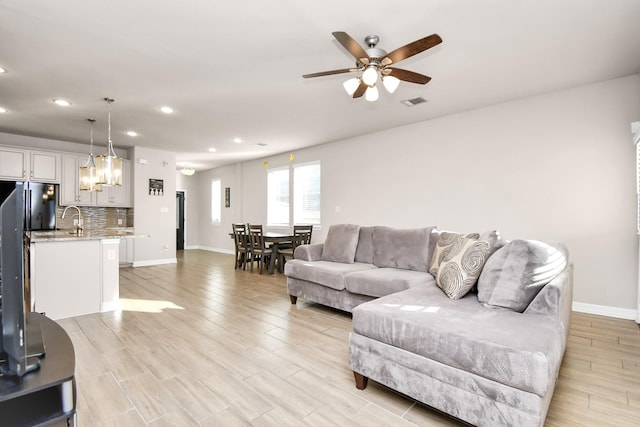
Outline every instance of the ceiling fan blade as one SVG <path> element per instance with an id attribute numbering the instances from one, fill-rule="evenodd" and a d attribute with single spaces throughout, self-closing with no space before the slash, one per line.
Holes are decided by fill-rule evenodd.
<path id="1" fill-rule="evenodd" d="M 389 75 L 397 78 L 403 81 L 420 84 L 424 84 L 428 83 L 431 79 L 431 77 L 410 71 L 402 69 L 394 68 L 387 68 L 388 74 L 385 71 L 385 75 Z"/>
<path id="2" fill-rule="evenodd" d="M 361 81 L 360 84 L 356 90 L 353 95 L 353 98 L 358 98 L 363 96 L 366 91 L 368 87 L 368 85 Z"/>
<path id="3" fill-rule="evenodd" d="M 327 71 L 308 74 L 303 75 L 302 77 L 305 78 L 311 78 L 325 76 L 337 74 L 347 73 L 349 72 L 358 71 L 357 69 L 349 68 L 347 69 L 340 69 Z"/>
<path id="4" fill-rule="evenodd" d="M 332 34 L 344 48 L 348 51 L 360 62 L 364 63 L 368 62 L 368 56 L 365 50 L 351 37 L 345 32 L 333 32 Z"/>
<path id="5" fill-rule="evenodd" d="M 389 53 L 382 61 L 382 65 L 387 65 L 401 61 L 424 51 L 442 42 L 441 37 L 437 34 L 432 34 L 432 35 L 422 38 L 399 48 Z"/>

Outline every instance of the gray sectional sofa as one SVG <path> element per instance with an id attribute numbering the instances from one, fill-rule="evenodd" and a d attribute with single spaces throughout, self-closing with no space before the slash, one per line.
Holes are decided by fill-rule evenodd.
<path id="1" fill-rule="evenodd" d="M 569 327 L 574 273 L 566 249 L 562 244 L 529 240 L 501 241 L 498 233 L 466 234 L 439 231 L 434 227 L 404 230 L 387 227 L 365 227 L 343 224 L 331 227 L 324 243 L 300 246 L 285 267 L 289 295 L 294 305 L 298 297 L 353 313 L 353 329 L 349 339 L 350 361 L 358 389 L 365 388 L 369 378 L 457 418 L 478 426 L 543 426 L 566 345 Z"/>

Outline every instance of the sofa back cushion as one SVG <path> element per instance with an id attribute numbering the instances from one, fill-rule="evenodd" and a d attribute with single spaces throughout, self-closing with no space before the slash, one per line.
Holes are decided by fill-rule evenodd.
<path id="1" fill-rule="evenodd" d="M 544 286 L 565 269 L 568 257 L 568 252 L 565 246 L 560 243 L 548 243 L 532 240 L 514 240 L 509 242 L 495 252 L 486 262 L 478 281 L 478 300 L 485 305 L 507 308 L 519 312 L 523 312 Z"/>
<path id="2" fill-rule="evenodd" d="M 381 268 L 390 267 L 427 272 L 435 240 L 431 235 L 435 227 L 430 227 L 415 229 L 396 229 L 388 227 L 376 226 L 373 231 L 373 261 L 374 265 Z"/>
<path id="3" fill-rule="evenodd" d="M 373 264 L 373 233 L 374 227 L 360 227 L 358 243 L 355 256 L 355 262 L 359 262 Z"/>
<path id="4" fill-rule="evenodd" d="M 323 248 L 322 253 L 321 260 L 326 261 L 338 262 L 351 264 L 354 263 L 355 256 L 358 243 L 360 229 L 359 225 L 349 224 L 338 224 L 330 226 Z"/>

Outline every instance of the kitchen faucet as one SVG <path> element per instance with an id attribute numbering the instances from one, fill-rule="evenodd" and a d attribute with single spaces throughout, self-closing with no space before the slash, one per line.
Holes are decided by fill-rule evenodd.
<path id="1" fill-rule="evenodd" d="M 73 208 L 77 209 L 77 213 L 78 219 L 76 232 L 80 233 L 82 230 L 83 225 L 83 221 L 80 209 L 76 206 L 74 205 L 70 205 L 65 208 L 61 217 L 61 218 L 65 218 L 66 213 L 68 209 Z"/>

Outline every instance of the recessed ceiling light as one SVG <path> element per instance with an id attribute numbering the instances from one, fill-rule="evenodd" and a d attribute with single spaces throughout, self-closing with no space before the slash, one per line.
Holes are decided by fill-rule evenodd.
<path id="1" fill-rule="evenodd" d="M 174 112 L 173 108 L 172 108 L 168 106 L 162 106 L 161 108 L 160 106 L 160 111 L 166 114 L 172 114 Z"/>
<path id="2" fill-rule="evenodd" d="M 0 108 L 0 113 L 6 113 L 7 111 L 5 108 L 1 107 Z"/>
<path id="3" fill-rule="evenodd" d="M 233 142 L 238 144 L 241 143 L 242 143 L 242 139 L 238 137 L 235 137 L 233 140 Z"/>
<path id="4" fill-rule="evenodd" d="M 3 68 L 5 67 L 0 67 L 0 74 L 7 73 L 7 69 Z"/>
<path id="5" fill-rule="evenodd" d="M 127 131 L 126 134 L 131 137 L 134 137 L 138 136 L 138 133 L 134 131 Z"/>
<path id="6" fill-rule="evenodd" d="M 208 151 L 211 152 L 216 152 L 217 150 L 218 149 L 211 147 L 213 148 L 209 148 Z"/>
<path id="7" fill-rule="evenodd" d="M 72 104 L 68 101 L 63 99 L 54 99 L 53 102 L 57 105 L 67 107 L 71 105 Z"/>

